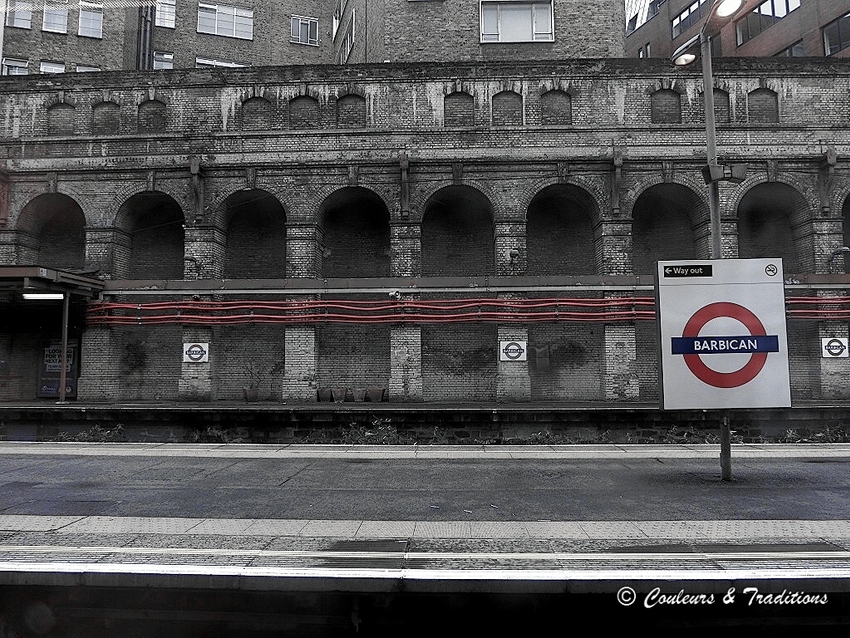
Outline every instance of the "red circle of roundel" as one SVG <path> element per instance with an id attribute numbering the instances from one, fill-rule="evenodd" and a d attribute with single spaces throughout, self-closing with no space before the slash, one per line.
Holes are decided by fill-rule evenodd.
<path id="1" fill-rule="evenodd" d="M 713 370 L 705 365 L 698 354 L 689 354 L 683 356 L 687 366 L 696 377 L 709 385 L 720 388 L 733 388 L 745 385 L 756 377 L 765 365 L 767 358 L 767 352 L 751 353 L 749 361 L 741 368 L 733 372 L 726 373 Z M 752 336 L 765 336 L 766 332 L 762 323 L 751 311 L 737 304 L 730 302 L 716 302 L 703 307 L 690 318 L 683 331 L 683 337 L 698 337 L 701 330 L 710 320 L 721 317 L 729 317 L 741 322 L 749 331 Z"/>

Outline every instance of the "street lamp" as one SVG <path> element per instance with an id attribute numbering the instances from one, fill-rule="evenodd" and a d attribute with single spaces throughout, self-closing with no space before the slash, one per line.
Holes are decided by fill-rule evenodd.
<path id="1" fill-rule="evenodd" d="M 723 23 L 740 11 L 745 4 L 744 0 L 713 0 L 708 14 L 698 34 L 676 50 L 670 58 L 676 66 L 685 66 L 696 60 L 695 46 L 699 44 L 699 54 L 702 59 L 703 88 L 706 136 L 707 165 L 702 170 L 704 179 L 709 188 L 709 204 L 711 247 L 711 259 L 722 259 L 719 182 L 724 179 L 739 182 L 745 178 L 745 166 L 720 166 L 717 161 L 715 111 L 714 113 L 713 76 L 710 42 L 712 36 L 718 32 Z M 731 481 L 731 432 L 728 414 L 723 414 L 721 420 L 721 477 L 723 481 Z"/>
<path id="2" fill-rule="evenodd" d="M 698 34 L 676 50 L 670 58 L 676 66 L 685 66 L 695 61 L 697 57 L 695 50 L 699 43 L 699 55 L 702 60 L 703 88 L 706 134 L 707 165 L 703 169 L 703 176 L 709 188 L 709 203 L 711 246 L 711 258 L 722 259 L 719 183 L 723 179 L 739 182 L 745 178 L 745 166 L 720 166 L 717 161 L 712 62 L 710 44 L 711 37 L 719 31 L 718 20 L 722 22 L 732 18 L 744 6 L 744 0 L 713 0 L 709 13 Z"/>

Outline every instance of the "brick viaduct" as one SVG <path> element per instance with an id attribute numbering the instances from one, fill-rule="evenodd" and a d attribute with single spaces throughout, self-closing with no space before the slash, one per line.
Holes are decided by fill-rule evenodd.
<path id="1" fill-rule="evenodd" d="M 625 402 L 657 400 L 657 336 L 651 311 L 653 261 L 660 259 L 704 259 L 710 255 L 708 202 L 699 168 L 706 162 L 700 75 L 654 60 L 578 60 L 562 63 L 323 66 L 55 75 L 0 79 L 2 190 L 0 265 L 29 264 L 92 273 L 105 281 L 104 300 L 72 307 L 71 336 L 81 344 L 78 398 L 91 401 L 238 400 L 253 372 L 263 398 L 292 402 L 315 401 L 320 388 L 383 388 L 391 401 L 470 402 L 493 401 Z M 719 151 L 722 161 L 747 164 L 746 181 L 721 185 L 724 256 L 783 258 L 789 296 L 840 299 L 848 282 L 842 257 L 830 258 L 850 227 L 850 62 L 835 60 L 726 59 L 715 62 Z M 41 354 L 59 330 L 54 310 L 29 306 L 6 292 L 0 340 L 0 400 L 35 397 Z M 844 359 L 821 359 L 820 338 L 847 335 L 847 321 L 815 304 L 812 313 L 788 321 L 794 399 L 848 398 Z M 518 319 L 512 301 L 557 300 L 563 309 L 543 321 Z M 507 340 L 528 341 L 528 362 L 499 362 L 498 343 Z M 182 362 L 183 343 L 209 343 L 209 362 Z"/>

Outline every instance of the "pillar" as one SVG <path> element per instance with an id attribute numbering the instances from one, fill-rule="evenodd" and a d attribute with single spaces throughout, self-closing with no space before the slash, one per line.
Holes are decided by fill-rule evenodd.
<path id="1" fill-rule="evenodd" d="M 531 397 L 531 381 L 529 371 L 527 352 L 528 334 L 528 326 L 518 325 L 504 325 L 497 328 L 498 340 L 496 346 L 500 348 L 496 384 L 496 402 L 528 402 Z M 521 358 L 504 360 L 501 352 L 502 342 L 518 342 L 526 351 Z M 512 349 L 511 353 L 517 352 Z"/>
<path id="2" fill-rule="evenodd" d="M 287 326 L 285 333 L 285 353 L 284 374 L 282 380 L 282 399 L 286 402 L 315 402 L 317 398 L 317 383 L 318 353 L 316 339 L 316 328 L 312 326 Z"/>
<path id="3" fill-rule="evenodd" d="M 188 280 L 207 279 L 220 279 L 222 275 L 222 265 L 225 260 L 225 236 L 223 232 L 213 226 L 190 226 L 185 227 L 184 244 L 184 279 Z"/>
<path id="4" fill-rule="evenodd" d="M 77 389 L 78 401 L 101 402 L 114 402 L 120 400 L 120 340 L 115 329 L 108 326 L 88 326 L 82 336 L 80 359 L 81 368 Z"/>
<path id="5" fill-rule="evenodd" d="M 213 354 L 209 351 L 212 350 L 213 331 L 210 326 L 184 326 L 182 335 L 181 372 L 178 384 L 178 400 L 183 401 L 210 401 L 213 395 L 212 386 L 211 361 Z M 187 361 L 183 354 L 187 347 L 194 344 L 198 344 L 208 350 L 207 361 Z M 194 348 L 191 352 L 199 352 L 199 348 Z"/>
<path id="6" fill-rule="evenodd" d="M 392 328 L 390 335 L 390 364 L 389 401 L 416 402 L 423 401 L 422 359 L 421 327 L 417 325 L 400 325 Z"/>

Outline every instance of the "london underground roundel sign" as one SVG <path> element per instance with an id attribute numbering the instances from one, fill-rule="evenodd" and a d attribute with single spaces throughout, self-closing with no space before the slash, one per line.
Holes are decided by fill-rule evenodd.
<path id="1" fill-rule="evenodd" d="M 661 338 L 662 406 L 667 408 L 781 407 L 790 406 L 790 385 L 788 373 L 783 282 L 780 260 L 720 260 L 701 262 L 658 262 L 658 310 Z"/>

